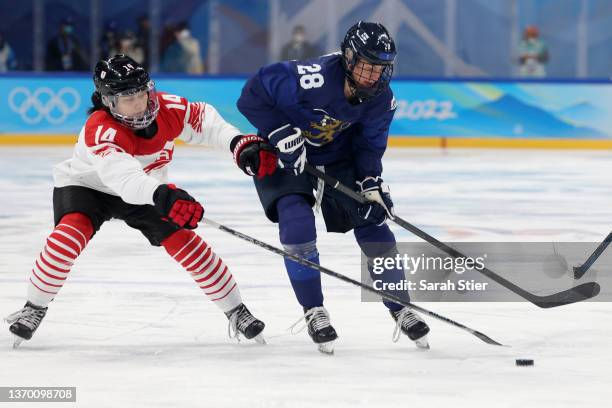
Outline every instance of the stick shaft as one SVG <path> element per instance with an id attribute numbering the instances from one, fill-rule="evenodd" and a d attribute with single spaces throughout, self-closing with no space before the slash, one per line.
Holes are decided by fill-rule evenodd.
<path id="1" fill-rule="evenodd" d="M 539 296 L 529 292 L 504 278 L 486 267 L 476 270 L 506 288 L 539 307 L 544 308 L 548 308 L 560 306 L 577 302 L 596 296 L 599 292 L 600 288 L 596 282 L 589 282 L 558 293 L 543 296 Z M 400 226 L 416 235 L 446 253 L 455 258 L 466 258 L 466 256 L 457 250 L 440 241 L 398 216 L 394 216 L 393 221 Z M 334 178 L 310 165 L 306 163 L 305 170 L 310 174 L 321 179 L 327 184 L 357 201 L 363 204 L 369 201 L 360 194 L 348 187 L 344 185 Z"/>
<path id="2" fill-rule="evenodd" d="M 581 266 L 574 267 L 574 271 L 577 278 L 578 278 L 585 274 L 586 272 L 601 255 L 606 249 L 612 241 L 612 232 L 610 232 L 606 238 L 599 245 L 595 250 L 587 259 Z"/>
<path id="3" fill-rule="evenodd" d="M 367 285 L 339 273 L 273 246 L 204 217 L 202 221 L 211 226 L 268 250 L 277 254 L 314 269 L 320 272 L 361 288 L 364 290 L 396 303 L 454 326 L 468 332 L 489 344 L 503 346 L 503 345 L 484 334 L 455 321 L 409 302 L 407 302 L 394 295 L 381 291 L 375 289 Z"/>

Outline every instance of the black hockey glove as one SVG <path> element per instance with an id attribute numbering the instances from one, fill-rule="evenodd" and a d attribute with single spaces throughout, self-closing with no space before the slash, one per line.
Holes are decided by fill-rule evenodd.
<path id="1" fill-rule="evenodd" d="M 303 172 L 306 161 L 306 150 L 304 144 L 304 139 L 299 128 L 287 124 L 271 132 L 268 136 L 270 143 L 278 150 L 278 166 L 282 169 L 290 171 L 295 175 L 299 175 Z"/>
<path id="2" fill-rule="evenodd" d="M 202 205 L 198 202 L 184 190 L 178 188 L 173 184 L 161 184 L 155 191 L 153 197 L 154 205 L 157 211 L 163 216 L 167 218 L 182 228 L 191 229 L 197 228 L 198 222 L 202 219 L 204 212 Z"/>
<path id="3" fill-rule="evenodd" d="M 379 226 L 383 224 L 388 218 L 393 219 L 395 215 L 388 185 L 379 176 L 375 177 L 365 177 L 363 181 L 357 183 L 361 189 L 361 193 L 369 202 L 361 205 L 358 209 L 359 216 L 366 220 Z"/>
<path id="4" fill-rule="evenodd" d="M 230 148 L 233 154 L 234 160 L 240 169 L 242 169 L 247 175 L 254 176 L 260 179 L 268 175 L 272 175 L 276 170 L 278 157 L 274 148 L 264 139 L 255 135 L 240 135 L 233 139 Z"/>

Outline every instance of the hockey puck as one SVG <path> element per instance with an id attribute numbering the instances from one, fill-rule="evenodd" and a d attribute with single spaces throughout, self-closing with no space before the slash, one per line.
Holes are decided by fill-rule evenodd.
<path id="1" fill-rule="evenodd" d="M 534 360 L 532 359 L 516 359 L 516 365 L 519 366 L 534 366 Z"/>

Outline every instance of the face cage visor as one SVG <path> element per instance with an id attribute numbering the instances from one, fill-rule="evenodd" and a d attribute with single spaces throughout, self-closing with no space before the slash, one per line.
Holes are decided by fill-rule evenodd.
<path id="1" fill-rule="evenodd" d="M 354 52 L 353 57 L 346 60 L 347 68 L 347 77 L 352 88 L 355 97 L 361 102 L 374 98 L 383 92 L 389 86 L 393 72 L 393 62 L 386 64 L 377 64 L 360 57 Z M 382 67 L 380 75 L 376 80 L 377 72 L 378 67 Z M 361 85 L 364 83 L 371 83 L 371 85 Z M 360 68 L 358 65 L 361 61 Z"/>
<path id="2" fill-rule="evenodd" d="M 111 115 L 119 122 L 126 127 L 137 130 L 145 128 L 152 124 L 156 117 L 159 111 L 159 103 L 156 94 L 155 85 L 153 81 L 149 81 L 146 85 L 113 95 L 107 95 L 103 96 L 103 102 L 110 110 Z M 147 92 L 147 107 L 144 113 L 140 116 L 123 115 L 115 110 L 120 103 L 125 104 L 129 104 L 128 99 L 142 92 Z"/>

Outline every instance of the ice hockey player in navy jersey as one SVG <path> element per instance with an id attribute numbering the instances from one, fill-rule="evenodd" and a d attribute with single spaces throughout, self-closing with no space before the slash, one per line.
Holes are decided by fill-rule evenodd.
<path id="1" fill-rule="evenodd" d="M 341 45 L 341 52 L 303 61 L 286 61 L 265 66 L 248 80 L 237 103 L 238 109 L 258 130 L 258 135 L 269 142 L 278 152 L 278 170 L 272 176 L 253 179 L 267 218 L 278 223 L 281 243 L 287 251 L 319 264 L 313 207 L 321 207 L 327 231 L 343 233 L 352 230 L 361 249 L 369 259 L 397 254 L 395 237 L 385 221 L 393 216 L 393 204 L 388 188 L 382 178 L 382 158 L 387 145 L 389 127 L 395 111 L 395 101 L 389 85 L 396 53 L 395 43 L 385 28 L 379 23 L 359 22 L 349 29 Z M 337 335 L 324 305 L 319 272 L 285 258 L 285 265 L 297 299 L 303 309 L 310 336 L 322 352 L 331 352 Z M 384 301 L 396 325 L 394 340 L 401 331 L 421 347 L 429 347 L 426 338 L 429 328 L 419 316 L 398 304 Z M 352 185 L 371 201 L 366 205 L 360 205 L 335 190 L 327 188 L 303 171 L 306 160 L 347 185 Z M 403 270 L 388 269 L 378 278 L 390 282 L 400 282 L 404 277 Z M 242 151 L 237 160 L 247 162 L 261 153 L 254 147 Z M 408 300 L 406 291 L 393 293 Z M 258 168 L 250 168 L 250 175 Z"/>
<path id="2" fill-rule="evenodd" d="M 188 271 L 198 286 L 228 316 L 231 334 L 263 342 L 264 323 L 253 316 L 243 304 L 237 284 L 228 267 L 204 240 L 193 231 L 203 216 L 204 209 L 196 198 L 167 181 L 167 168 L 172 159 L 176 138 L 191 144 L 205 144 L 228 150 L 232 140 L 250 139 L 256 136 L 244 136 L 233 126 L 226 122 L 211 105 L 201 102 L 190 102 L 179 96 L 157 92 L 146 70 L 129 57 L 119 55 L 97 62 L 93 78 L 95 86 L 90 114 L 79 135 L 72 158 L 61 163 L 54 168 L 55 185 L 53 199 L 55 227 L 35 262 L 29 276 L 26 306 L 6 318 L 15 337 L 15 347 L 32 337 L 47 312 L 48 305 L 56 296 L 66 281 L 73 264 L 103 223 L 113 218 L 121 219 L 129 226 L 138 230 L 155 246 L 163 246 L 167 253 Z M 273 152 L 262 152 L 262 172 L 266 169 L 265 160 L 277 162 Z"/>

